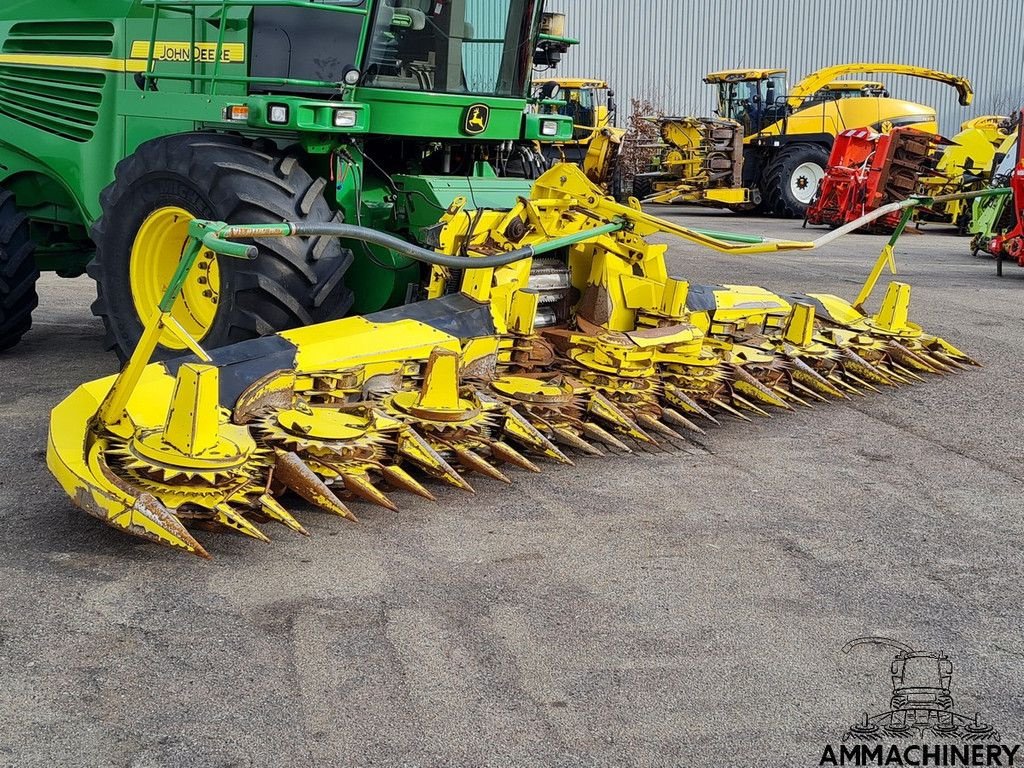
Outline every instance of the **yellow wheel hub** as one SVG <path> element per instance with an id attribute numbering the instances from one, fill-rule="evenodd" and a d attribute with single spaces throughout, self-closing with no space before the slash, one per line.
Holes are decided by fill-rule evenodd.
<path id="1" fill-rule="evenodd" d="M 131 291 L 136 311 L 144 325 L 158 312 L 158 305 L 171 281 L 183 252 L 188 236 L 188 227 L 194 216 L 180 207 L 168 206 L 153 211 L 140 226 L 132 248 L 129 271 Z M 183 289 L 172 310 L 173 317 L 198 341 L 202 341 L 214 323 L 220 299 L 221 280 L 216 255 L 204 248 L 197 263 L 184 284 Z M 185 345 L 169 332 L 164 332 L 160 340 L 161 345 L 171 349 L 186 349 Z"/>

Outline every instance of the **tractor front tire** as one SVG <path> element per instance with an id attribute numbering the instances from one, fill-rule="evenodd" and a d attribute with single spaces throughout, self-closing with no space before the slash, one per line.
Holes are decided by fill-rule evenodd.
<path id="1" fill-rule="evenodd" d="M 339 220 L 324 196 L 326 181 L 313 178 L 296 158 L 269 144 L 258 144 L 239 137 L 215 134 L 186 134 L 151 140 L 117 165 L 114 182 L 101 194 L 102 215 L 91 230 L 97 253 L 88 270 L 98 286 L 93 311 L 106 324 L 107 344 L 124 361 L 136 346 L 146 320 L 151 319 L 187 242 L 187 223 L 195 218 L 239 224 L 280 223 L 283 219 L 322 223 Z M 343 279 L 354 257 L 333 237 L 287 237 L 255 241 L 260 255 L 253 261 L 219 257 L 204 250 L 171 313 L 206 349 L 214 348 L 288 329 L 345 316 L 353 301 Z M 185 345 L 165 331 L 155 357 L 162 359 L 185 353 Z"/>
<path id="2" fill-rule="evenodd" d="M 18 210 L 13 193 L 7 190 L 0 190 L 0 352 L 14 347 L 31 327 L 31 314 L 38 305 L 36 286 L 39 274 L 33 255 L 34 246 L 30 238 L 28 218 Z"/>
<path id="3" fill-rule="evenodd" d="M 803 219 L 817 191 L 819 181 L 824 177 L 830 152 L 822 145 L 801 143 L 788 146 L 780 150 L 764 170 L 760 186 L 764 203 L 763 212 L 782 218 Z"/>

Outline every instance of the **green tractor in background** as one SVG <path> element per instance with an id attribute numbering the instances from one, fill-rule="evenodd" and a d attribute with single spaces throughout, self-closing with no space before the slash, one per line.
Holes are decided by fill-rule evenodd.
<path id="1" fill-rule="evenodd" d="M 175 271 L 193 218 L 250 223 L 296 220 L 318 223 L 342 220 L 394 234 L 431 248 L 434 225 L 458 197 L 477 207 L 508 207 L 531 186 L 507 166 L 524 142 L 570 140 L 573 119 L 527 110 L 533 66 L 554 67 L 572 42 L 559 32 L 563 18 L 544 13 L 541 0 L 96 0 L 7 0 L 0 9 L 0 351 L 13 346 L 30 327 L 40 269 L 71 278 L 88 272 L 98 284 L 93 312 L 105 322 L 108 347 L 127 357 Z M 422 298 L 426 280 L 420 264 L 386 247 L 319 237 L 257 240 L 261 257 L 253 261 L 222 259 L 206 251 L 174 308 L 174 319 L 208 349 L 348 314 L 372 312 Z M 185 349 L 175 336 L 164 334 L 160 355 L 171 356 Z"/>

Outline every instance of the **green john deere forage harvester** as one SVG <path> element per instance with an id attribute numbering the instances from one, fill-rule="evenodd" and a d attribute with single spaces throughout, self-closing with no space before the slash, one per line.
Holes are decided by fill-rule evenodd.
<path id="1" fill-rule="evenodd" d="M 109 347 L 127 357 L 179 264 L 192 218 L 248 223 L 302 221 L 315 225 L 342 219 L 433 248 L 432 228 L 460 196 L 476 207 L 504 207 L 531 189 L 510 163 L 526 142 L 571 138 L 571 119 L 526 111 L 532 67 L 556 63 L 572 41 L 551 33 L 539 0 L 7 0 L 0 5 L 0 350 L 14 346 L 30 326 L 39 269 L 74 278 L 88 271 L 98 285 L 93 311 L 105 322 Z M 175 321 L 209 348 L 356 312 L 371 312 L 419 298 L 425 284 L 419 264 L 384 246 L 314 236 L 259 241 L 260 257 L 252 261 L 224 260 L 205 250 L 174 308 Z M 164 334 L 159 353 L 165 357 L 185 349 L 175 334 Z"/>

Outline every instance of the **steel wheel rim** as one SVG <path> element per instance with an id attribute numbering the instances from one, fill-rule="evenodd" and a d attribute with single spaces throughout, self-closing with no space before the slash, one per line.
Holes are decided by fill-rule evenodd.
<path id="1" fill-rule="evenodd" d="M 790 180 L 790 187 L 793 197 L 802 204 L 809 204 L 812 200 L 820 182 L 825 177 L 825 170 L 819 164 L 812 162 L 804 162 L 795 169 Z"/>
<path id="2" fill-rule="evenodd" d="M 158 306 L 177 267 L 187 241 L 188 227 L 194 216 L 184 209 L 176 206 L 167 206 L 156 209 L 148 215 L 139 228 L 132 246 L 129 269 L 130 286 L 135 310 L 144 325 L 158 313 Z M 216 318 L 220 298 L 221 278 L 216 256 L 207 249 L 203 249 L 194 268 L 186 280 L 181 293 L 170 313 L 192 337 L 200 341 L 208 334 Z M 160 344 L 169 349 L 182 350 L 188 348 L 173 334 L 165 330 L 160 337 Z"/>

